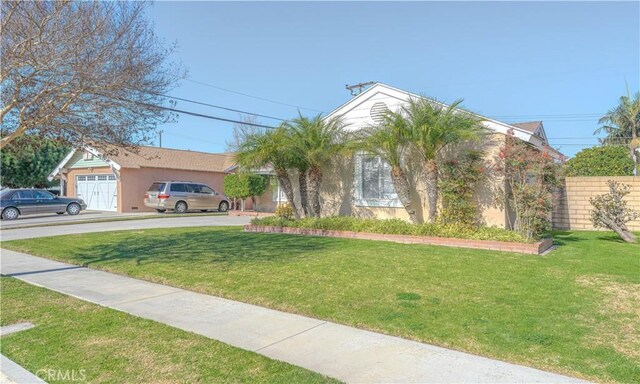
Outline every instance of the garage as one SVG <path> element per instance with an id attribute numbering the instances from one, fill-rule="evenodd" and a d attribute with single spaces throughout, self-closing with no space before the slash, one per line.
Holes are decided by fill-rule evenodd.
<path id="1" fill-rule="evenodd" d="M 80 175 L 76 176 L 76 196 L 83 199 L 87 205 L 87 210 L 117 211 L 117 182 L 115 174 L 101 174 L 97 175 Z"/>

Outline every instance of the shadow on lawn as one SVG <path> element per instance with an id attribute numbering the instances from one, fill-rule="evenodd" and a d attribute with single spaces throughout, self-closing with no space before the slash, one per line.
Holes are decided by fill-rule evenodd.
<path id="1" fill-rule="evenodd" d="M 120 241 L 83 248 L 73 251 L 74 259 L 86 266 L 92 264 L 113 261 L 134 260 L 138 265 L 147 261 L 158 262 L 172 262 L 177 260 L 198 262 L 225 263 L 230 264 L 238 262 L 278 262 L 294 260 L 323 249 L 340 247 L 339 243 L 332 239 L 317 237 L 304 237 L 288 235 L 248 233 L 236 230 L 204 230 L 164 234 L 160 233 L 146 234 L 142 236 L 124 233 Z"/>
<path id="2" fill-rule="evenodd" d="M 569 231 L 555 230 L 557 231 L 553 231 L 553 238 L 555 243 L 560 246 L 565 245 L 569 243 L 582 241 L 586 240 L 575 235 L 575 232 Z"/>

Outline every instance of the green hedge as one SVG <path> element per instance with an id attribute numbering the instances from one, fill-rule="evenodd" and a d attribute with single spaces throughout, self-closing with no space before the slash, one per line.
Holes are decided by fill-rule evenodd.
<path id="1" fill-rule="evenodd" d="M 266 226 L 276 226 L 300 228 L 347 231 L 392 234 L 427 236 L 482 240 L 489 240 L 511 242 L 527 242 L 521 235 L 513 231 L 495 227 L 483 227 L 477 228 L 455 224 L 412 224 L 403 220 L 395 219 L 379 220 L 340 216 L 321 218 L 308 218 L 297 220 L 292 220 L 275 217 L 266 217 L 253 219 L 251 224 Z"/>
<path id="2" fill-rule="evenodd" d="M 579 152 L 565 164 L 565 176 L 629 176 L 633 175 L 634 164 L 627 147 L 621 146 L 602 146 L 583 149 Z"/>

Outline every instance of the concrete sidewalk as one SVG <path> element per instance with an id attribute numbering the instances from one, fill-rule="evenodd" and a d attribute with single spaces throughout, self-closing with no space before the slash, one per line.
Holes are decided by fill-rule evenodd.
<path id="1" fill-rule="evenodd" d="M 369 383 L 377 382 L 464 383 L 557 383 L 582 382 L 577 379 L 394 337 L 366 331 L 333 323 L 224 299 L 49 260 L 2 249 L 1 269 L 3 275 L 12 276 L 24 281 L 85 300 L 212 338 L 240 348 L 252 351 L 348 382 Z"/>

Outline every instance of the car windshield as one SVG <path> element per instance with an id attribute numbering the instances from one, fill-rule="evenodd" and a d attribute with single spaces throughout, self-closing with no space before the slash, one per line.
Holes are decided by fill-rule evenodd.
<path id="1" fill-rule="evenodd" d="M 154 183 L 149 187 L 148 191 L 151 192 L 159 192 L 163 190 L 164 190 L 166 183 Z"/>

